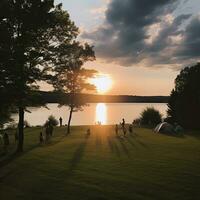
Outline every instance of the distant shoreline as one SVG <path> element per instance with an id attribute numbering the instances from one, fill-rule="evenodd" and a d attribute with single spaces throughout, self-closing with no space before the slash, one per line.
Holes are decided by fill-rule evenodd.
<path id="1" fill-rule="evenodd" d="M 141 96 L 121 95 L 105 95 L 85 94 L 77 94 L 77 99 L 81 101 L 81 102 L 90 103 L 168 103 L 169 99 L 169 96 Z M 69 95 L 67 94 L 64 95 L 58 92 L 48 92 L 40 91 L 39 93 L 41 97 L 42 101 L 43 101 L 46 103 L 59 103 L 62 98 L 63 101 L 63 99 L 67 102 L 69 98 Z"/>

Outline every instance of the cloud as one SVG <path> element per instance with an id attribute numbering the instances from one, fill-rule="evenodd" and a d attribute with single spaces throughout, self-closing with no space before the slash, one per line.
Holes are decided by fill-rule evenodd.
<path id="1" fill-rule="evenodd" d="M 200 15 L 193 17 L 193 18 L 190 22 L 186 28 L 184 33 L 183 36 L 182 44 L 178 50 L 177 49 L 176 55 L 185 60 L 186 59 L 195 59 L 200 57 Z"/>
<path id="2" fill-rule="evenodd" d="M 89 40 L 94 44 L 97 55 L 98 56 L 111 62 L 115 62 L 125 66 L 140 66 L 152 67 L 150 66 L 159 67 L 170 67 L 175 68 L 200 57 L 200 17 L 194 17 L 192 18 L 190 14 L 182 14 L 175 17 L 174 12 L 177 8 L 180 2 L 184 2 L 180 0 L 156 0 L 152 1 L 146 0 L 111 0 L 105 14 L 105 22 L 100 26 L 91 32 L 84 32 L 82 35 L 83 38 Z"/>
<path id="3" fill-rule="evenodd" d="M 101 15 L 105 13 L 106 9 L 106 7 L 101 7 L 97 8 L 94 8 L 90 10 L 90 13 L 94 15 L 99 14 L 97 15 L 101 14 Z"/>

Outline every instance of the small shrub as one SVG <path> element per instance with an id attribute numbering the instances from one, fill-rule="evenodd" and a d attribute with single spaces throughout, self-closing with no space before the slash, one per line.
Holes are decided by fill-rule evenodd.
<path id="1" fill-rule="evenodd" d="M 24 122 L 24 128 L 30 128 L 31 127 L 30 123 L 26 120 Z"/>
<path id="2" fill-rule="evenodd" d="M 134 126 L 140 126 L 141 124 L 141 118 L 138 118 L 134 120 L 133 123 Z"/>
<path id="3" fill-rule="evenodd" d="M 152 107 L 147 107 L 141 114 L 141 124 L 143 125 L 150 126 L 154 126 L 160 123 L 161 121 L 162 123 L 162 116 L 159 111 L 155 109 Z"/>
<path id="4" fill-rule="evenodd" d="M 17 129 L 18 128 L 18 124 L 14 122 L 10 123 L 6 126 L 6 129 L 10 130 Z"/>
<path id="5" fill-rule="evenodd" d="M 47 121 L 45 122 L 44 126 L 47 126 L 47 124 L 51 124 L 53 126 L 57 126 L 59 123 L 57 119 L 52 115 L 50 116 L 49 116 Z"/>

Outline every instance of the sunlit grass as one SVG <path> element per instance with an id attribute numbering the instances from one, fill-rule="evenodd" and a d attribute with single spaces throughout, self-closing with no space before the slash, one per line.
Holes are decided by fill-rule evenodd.
<path id="1" fill-rule="evenodd" d="M 113 126 L 95 126 L 91 127 L 91 137 L 86 136 L 87 125 L 84 127 L 73 127 L 72 134 L 66 137 L 64 135 L 66 128 L 56 128 L 55 134 L 50 144 L 42 146 L 38 145 L 39 128 L 26 129 L 25 146 L 25 153 L 0 169 L 0 199 L 59 199 L 146 199 L 198 199 L 199 195 L 200 175 L 200 137 L 194 134 L 192 135 L 187 134 L 183 137 L 174 137 L 156 134 L 148 129 L 135 129 L 133 134 L 126 137 L 116 137 Z"/>

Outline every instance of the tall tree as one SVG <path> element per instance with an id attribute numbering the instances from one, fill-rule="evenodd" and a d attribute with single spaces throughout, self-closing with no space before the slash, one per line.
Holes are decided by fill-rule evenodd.
<path id="1" fill-rule="evenodd" d="M 0 111 L 0 128 L 3 128 L 5 123 L 12 121 L 11 116 L 11 110 L 12 112 L 11 107 L 11 106 L 7 104 L 2 104 L 1 102 Z"/>
<path id="2" fill-rule="evenodd" d="M 0 7 L 0 71 L 4 77 L 2 84 L 6 90 L 5 95 L 11 98 L 11 103 L 17 105 L 19 116 L 19 141 L 17 150 L 21 152 L 23 151 L 24 131 L 24 113 L 28 105 L 38 104 L 38 98 L 33 91 L 40 89 L 39 88 L 38 82 L 43 80 L 45 81 L 49 79 L 48 73 L 53 70 L 50 68 L 54 65 L 50 64 L 56 59 L 56 50 L 63 40 L 69 43 L 77 34 L 77 29 L 71 21 L 67 12 L 63 11 L 61 5 L 54 7 L 54 0 L 7 0 L 2 3 Z"/>
<path id="3" fill-rule="evenodd" d="M 70 128 L 72 116 L 73 112 L 81 111 L 86 104 L 81 98 L 81 93 L 88 90 L 95 90 L 95 86 L 88 82 L 88 78 L 92 77 L 97 73 L 95 70 L 91 70 L 83 68 L 83 64 L 88 61 L 92 61 L 96 58 L 92 47 L 87 44 L 82 45 L 78 42 L 74 41 L 71 47 L 65 43 L 61 45 L 59 57 L 55 70 L 56 74 L 54 81 L 53 80 L 55 89 L 68 94 L 68 99 L 61 98 L 60 102 L 60 106 L 67 105 L 69 108 L 70 113 L 69 114 L 67 133 L 68 135 L 70 132 Z"/>
<path id="4" fill-rule="evenodd" d="M 189 67 L 184 68 L 177 77 L 175 81 L 175 87 L 171 94 L 170 99 L 168 105 L 168 116 L 171 122 L 177 122 L 181 125 L 186 128 L 199 129 L 200 127 L 199 119 L 200 107 L 200 63 L 197 63 L 196 65 Z"/>

